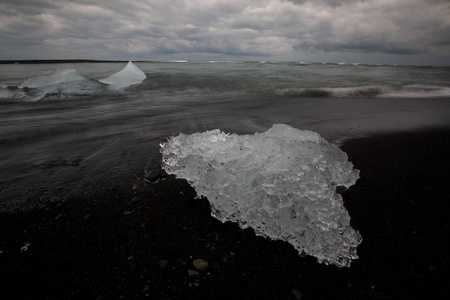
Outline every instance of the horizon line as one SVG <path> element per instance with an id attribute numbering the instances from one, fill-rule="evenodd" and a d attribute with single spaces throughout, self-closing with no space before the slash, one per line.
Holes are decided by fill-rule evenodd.
<path id="1" fill-rule="evenodd" d="M 450 65 L 439 65 L 425 64 L 421 65 L 403 64 L 372 63 L 354 62 L 322 62 L 312 61 L 308 62 L 300 61 L 284 61 L 256 60 L 183 60 L 179 59 L 161 60 L 108 60 L 86 59 L 17 59 L 7 59 L 5 60 L 0 60 L 0 64 L 46 64 L 69 63 L 125 63 L 130 61 L 135 62 L 166 62 L 175 63 L 198 62 L 207 62 L 211 63 L 218 62 L 227 62 L 231 63 L 236 62 L 245 62 L 268 63 L 288 63 L 311 64 L 326 64 L 349 65 L 369 65 L 378 66 L 382 65 L 387 66 L 420 66 L 424 67 L 428 66 L 437 67 L 450 67 Z"/>

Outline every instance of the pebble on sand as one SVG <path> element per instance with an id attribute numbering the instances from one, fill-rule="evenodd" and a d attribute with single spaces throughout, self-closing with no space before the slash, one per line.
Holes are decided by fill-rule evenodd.
<path id="1" fill-rule="evenodd" d="M 168 263 L 170 263 L 170 261 L 168 260 L 160 260 L 158 263 L 161 269 L 165 268 Z"/>
<path id="2" fill-rule="evenodd" d="M 193 261 L 193 265 L 196 269 L 200 271 L 204 271 L 208 269 L 209 265 L 210 264 L 206 261 L 202 259 L 197 259 Z"/>

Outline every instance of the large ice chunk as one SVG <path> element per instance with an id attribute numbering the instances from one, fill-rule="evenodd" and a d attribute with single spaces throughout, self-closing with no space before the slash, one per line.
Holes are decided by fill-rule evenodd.
<path id="1" fill-rule="evenodd" d="M 142 71 L 135 65 L 130 61 L 129 61 L 125 68 L 118 72 L 113 74 L 106 78 L 98 80 L 101 82 L 109 85 L 109 90 L 117 90 L 125 88 L 134 85 L 142 83 L 142 81 L 146 79 L 146 74 Z"/>
<path id="2" fill-rule="evenodd" d="M 74 69 L 56 69 L 54 70 L 48 70 L 41 73 L 36 76 L 28 78 L 21 82 L 18 87 L 26 97 L 37 100 L 44 99 L 55 99 L 75 97 L 84 96 L 88 96 L 103 92 L 103 85 L 100 83 L 82 76 Z"/>
<path id="3" fill-rule="evenodd" d="M 223 222 L 228 221 L 236 222 L 243 228 L 252 227 L 258 235 L 286 241 L 292 244 L 298 251 L 316 257 L 319 262 L 341 266 L 349 266 L 352 260 L 357 258 L 356 249 L 362 239 L 359 233 L 350 226 L 350 217 L 343 205 L 342 196 L 336 193 L 336 186 L 348 187 L 354 184 L 359 177 L 359 171 L 354 169 L 346 154 L 335 145 L 329 143 L 316 132 L 299 130 L 283 124 L 276 124 L 266 132 L 247 135 L 226 134 L 218 129 L 189 135 L 181 134 L 172 138 L 161 146 L 163 168 L 169 173 L 185 179 L 194 187 L 198 195 L 207 197 L 211 205 L 212 215 Z"/>
<path id="4" fill-rule="evenodd" d="M 53 70 L 47 70 L 42 72 L 36 76 L 28 78 L 21 82 L 18 87 L 21 88 L 39 88 L 56 85 L 61 83 L 68 82 L 83 81 L 88 79 L 79 75 L 75 69 L 57 69 Z"/>

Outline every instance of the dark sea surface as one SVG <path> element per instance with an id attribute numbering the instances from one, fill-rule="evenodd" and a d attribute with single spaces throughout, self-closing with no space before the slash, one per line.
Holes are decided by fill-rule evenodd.
<path id="1" fill-rule="evenodd" d="M 122 69 L 126 63 L 27 64 L 0 65 L 0 211 L 31 207 L 54 196 L 65 197 L 59 191 L 63 190 L 80 193 L 93 182 L 112 183 L 131 177 L 142 177 L 149 167 L 160 163 L 159 145 L 166 137 L 180 133 L 190 133 L 215 129 L 241 134 L 246 134 L 265 131 L 276 123 L 285 123 L 297 128 L 316 131 L 330 141 L 339 144 L 348 139 L 376 134 L 381 132 L 404 131 L 414 129 L 448 127 L 450 123 L 450 67 L 427 67 L 347 64 L 244 62 L 139 62 L 135 64 L 148 76 L 142 83 L 118 92 L 109 91 L 105 88 L 88 93 L 71 90 L 38 99 L 19 87 L 21 82 L 44 71 L 71 68 L 101 87 L 97 81 Z"/>

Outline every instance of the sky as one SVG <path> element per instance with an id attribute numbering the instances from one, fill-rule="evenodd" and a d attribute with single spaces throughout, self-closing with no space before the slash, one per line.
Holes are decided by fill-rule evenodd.
<path id="1" fill-rule="evenodd" d="M 139 0 L 0 0 L 0 60 L 39 59 L 154 60 L 244 60 L 324 62 L 346 62 L 425 65 L 450 65 L 450 0 Z"/>

